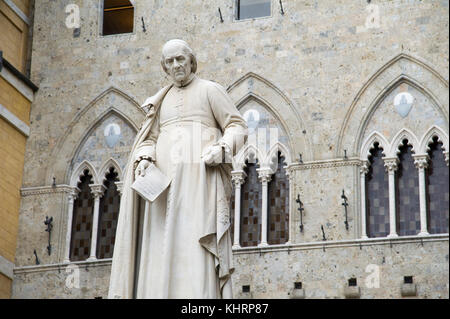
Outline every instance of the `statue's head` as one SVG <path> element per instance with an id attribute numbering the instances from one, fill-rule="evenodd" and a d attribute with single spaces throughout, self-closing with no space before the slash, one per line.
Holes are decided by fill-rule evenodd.
<path id="1" fill-rule="evenodd" d="M 191 74 L 195 73 L 197 69 L 197 61 L 193 51 L 185 41 L 177 39 L 168 41 L 164 44 L 162 51 L 162 57 L 161 64 L 164 71 L 171 77 L 174 82 L 181 84 L 187 81 L 191 76 Z"/>

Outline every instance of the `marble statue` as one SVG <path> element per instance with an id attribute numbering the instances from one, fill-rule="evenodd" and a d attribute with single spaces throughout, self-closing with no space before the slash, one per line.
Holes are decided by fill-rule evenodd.
<path id="1" fill-rule="evenodd" d="M 195 55 L 187 43 L 181 40 L 170 40 L 163 47 L 161 65 L 173 82 L 145 101 L 143 107 L 148 110 L 147 117 L 135 140 L 126 169 L 114 250 L 109 291 L 109 298 L 232 298 L 231 274 L 233 270 L 230 227 L 231 159 L 244 144 L 247 136 L 247 124 L 221 85 L 214 82 L 198 78 L 196 74 L 197 64 Z M 144 202 L 130 187 L 137 175 L 143 176 L 151 162 L 172 180 L 170 185 L 154 202 Z"/>

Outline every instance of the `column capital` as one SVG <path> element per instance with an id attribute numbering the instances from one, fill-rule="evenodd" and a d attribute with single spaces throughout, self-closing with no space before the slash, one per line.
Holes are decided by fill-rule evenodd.
<path id="1" fill-rule="evenodd" d="M 445 160 L 447 166 L 449 166 L 449 151 L 445 151 L 447 152 L 444 152 L 444 156 Z"/>
<path id="2" fill-rule="evenodd" d="M 80 189 L 78 187 L 74 187 L 68 192 L 68 196 L 69 200 L 73 200 L 74 201 L 78 196 L 80 192 Z"/>
<path id="3" fill-rule="evenodd" d="M 123 181 L 117 181 L 119 182 L 115 182 L 116 188 L 117 186 L 117 191 L 118 191 L 120 196 L 122 196 L 123 188 Z"/>
<path id="4" fill-rule="evenodd" d="M 386 167 L 389 173 L 390 172 L 394 172 L 397 170 L 399 161 L 397 157 L 393 157 L 395 158 L 383 158 L 384 162 L 384 167 Z"/>
<path id="5" fill-rule="evenodd" d="M 231 174 L 232 183 L 236 186 L 238 186 L 242 185 L 245 181 L 246 173 L 242 170 L 238 171 L 232 171 Z"/>
<path id="6" fill-rule="evenodd" d="M 262 183 L 266 183 L 270 182 L 272 174 L 272 171 L 269 169 L 264 168 L 262 169 L 257 169 L 259 179 L 260 179 Z"/>
<path id="7" fill-rule="evenodd" d="M 96 198 L 101 198 L 103 195 L 106 189 L 106 187 L 102 184 L 90 184 L 91 192 L 94 196 Z"/>
<path id="8" fill-rule="evenodd" d="M 419 155 L 413 155 L 414 163 L 417 169 L 424 169 L 428 167 L 428 162 L 429 156 L 426 154 L 421 154 Z"/>
<path id="9" fill-rule="evenodd" d="M 365 160 L 363 161 L 361 161 L 360 168 L 360 174 L 366 175 L 368 173 L 370 164 L 369 165 L 369 161 Z"/>

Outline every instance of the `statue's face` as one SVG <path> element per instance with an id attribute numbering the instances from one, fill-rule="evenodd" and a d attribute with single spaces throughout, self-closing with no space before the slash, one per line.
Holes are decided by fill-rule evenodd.
<path id="1" fill-rule="evenodd" d="M 187 80 L 191 73 L 192 64 L 191 60 L 190 55 L 185 52 L 185 48 L 182 44 L 174 43 L 175 44 L 170 44 L 163 48 L 163 54 L 164 58 L 163 62 L 166 68 L 168 75 L 176 82 L 181 83 Z"/>

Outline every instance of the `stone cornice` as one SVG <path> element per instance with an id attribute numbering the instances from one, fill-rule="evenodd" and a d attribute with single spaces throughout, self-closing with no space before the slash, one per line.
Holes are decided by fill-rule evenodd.
<path id="1" fill-rule="evenodd" d="M 24 274 L 31 273 L 42 272 L 63 270 L 69 266 L 73 267 L 74 266 L 86 268 L 95 267 L 106 267 L 111 266 L 112 262 L 112 258 L 107 258 L 109 259 L 104 259 L 92 261 L 82 261 L 66 263 L 51 264 L 43 265 L 23 266 L 14 268 L 14 275 Z"/>
<path id="2" fill-rule="evenodd" d="M 21 188 L 20 192 L 22 197 L 30 196 L 43 195 L 51 194 L 64 193 L 73 193 L 77 188 L 72 186 L 66 185 L 58 185 L 54 186 L 45 186 L 35 187 Z"/>
<path id="3" fill-rule="evenodd" d="M 292 163 L 286 168 L 292 171 L 295 170 L 306 170 L 315 169 L 330 168 L 350 166 L 361 166 L 361 159 L 354 157 L 356 158 L 342 159 L 336 159 L 322 160 L 312 161 L 301 163 Z"/>
<path id="4" fill-rule="evenodd" d="M 256 246 L 258 247 L 233 248 L 233 253 L 234 255 L 270 252 L 283 251 L 291 252 L 289 251 L 304 250 L 337 248 L 356 247 L 382 245 L 393 245 L 414 243 L 439 242 L 449 242 L 449 233 L 445 234 L 422 235 L 410 236 L 401 236 L 393 238 L 386 238 L 388 237 L 378 238 L 356 239 L 331 241 L 309 242 L 293 244 L 271 245 L 262 247 Z"/>

